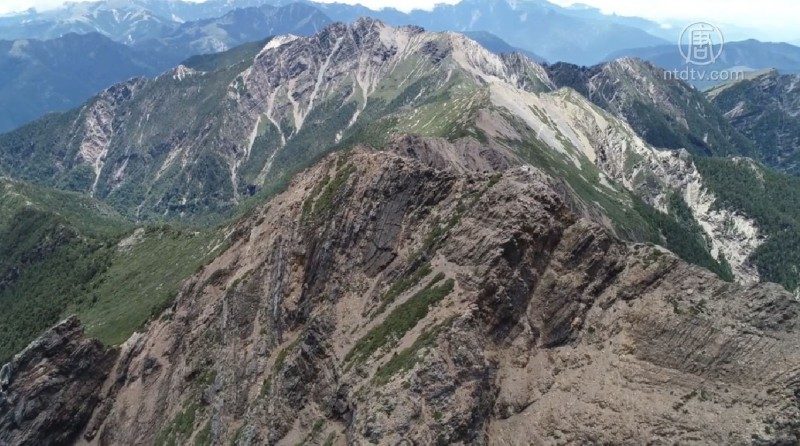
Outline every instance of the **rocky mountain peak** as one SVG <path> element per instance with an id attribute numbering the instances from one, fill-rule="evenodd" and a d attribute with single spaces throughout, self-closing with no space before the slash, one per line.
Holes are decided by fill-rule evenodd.
<path id="1" fill-rule="evenodd" d="M 649 62 L 637 57 L 620 57 L 601 65 L 605 68 L 611 69 L 616 68 L 623 68 L 633 72 L 661 72 L 664 70 L 655 66 Z"/>

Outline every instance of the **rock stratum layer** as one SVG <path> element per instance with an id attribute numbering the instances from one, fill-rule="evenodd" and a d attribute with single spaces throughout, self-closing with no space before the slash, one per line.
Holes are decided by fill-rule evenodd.
<path id="1" fill-rule="evenodd" d="M 123 345 L 113 364 L 96 344 L 82 340 L 73 323 L 55 330 L 16 358 L 2 378 L 2 439 L 11 444 L 60 442 L 81 429 L 78 441 L 96 444 L 379 444 L 586 444 L 795 444 L 800 436 L 800 341 L 797 335 L 800 304 L 779 286 L 730 284 L 656 246 L 623 243 L 603 228 L 571 211 L 548 177 L 533 167 L 506 167 L 501 155 L 481 150 L 478 143 L 464 143 L 460 151 L 443 141 L 406 138 L 387 151 L 360 149 L 328 157 L 293 180 L 287 190 L 234 225 L 230 248 L 185 283 L 173 307 Z M 36 407 L 36 419 L 15 416 L 38 394 L 60 402 Z M 33 433 L 38 420 L 58 420 L 62 431 Z M 57 376 L 64 387 L 61 392 L 28 383 L 55 382 Z M 49 338 L 69 347 L 51 353 Z"/>

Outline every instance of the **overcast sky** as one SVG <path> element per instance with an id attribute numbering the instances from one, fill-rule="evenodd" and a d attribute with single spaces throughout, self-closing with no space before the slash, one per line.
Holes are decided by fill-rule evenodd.
<path id="1" fill-rule="evenodd" d="M 579 2 L 599 7 L 605 12 L 644 17 L 661 22 L 672 20 L 700 19 L 736 25 L 740 27 L 758 29 L 758 38 L 777 40 L 800 40 L 800 0 L 631 0 L 578 0 Z M 458 0 L 337 0 L 349 3 L 360 3 L 373 8 L 391 6 L 406 10 L 413 8 L 430 8 L 435 3 L 457 3 Z M 50 8 L 61 4 L 64 0 L 0 0 L 0 13 L 23 10 L 31 7 Z M 570 5 L 577 0 L 549 0 L 560 5 Z M 320 0 L 328 3 L 335 0 Z"/>

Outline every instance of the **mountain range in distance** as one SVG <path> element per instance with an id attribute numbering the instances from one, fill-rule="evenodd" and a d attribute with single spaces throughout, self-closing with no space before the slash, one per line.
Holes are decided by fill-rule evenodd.
<path id="1" fill-rule="evenodd" d="M 648 32 L 661 30 L 657 23 L 641 19 L 602 15 L 598 10 L 587 8 L 563 8 L 542 0 L 518 2 L 466 0 L 456 5 L 438 5 L 431 11 L 418 10 L 407 13 L 392 9 L 372 10 L 359 6 L 307 2 L 335 21 L 350 22 L 361 16 L 372 16 L 396 25 L 415 24 L 432 30 L 475 31 L 487 31 L 497 35 L 511 44 L 553 61 L 563 60 L 580 63 L 595 63 L 601 61 L 598 57 L 629 46 L 625 39 L 646 46 L 666 42 Z M 220 17 L 233 10 L 268 5 L 287 6 L 293 1 L 245 0 L 231 2 L 216 0 L 199 3 L 180 1 L 162 2 L 158 0 L 127 0 L 123 2 L 115 1 L 102 1 L 70 4 L 60 9 L 40 12 L 33 10 L 20 14 L 0 18 L 0 39 L 37 38 L 42 39 L 55 38 L 70 32 L 82 33 L 95 31 L 121 42 L 135 44 L 151 38 L 158 38 L 179 27 L 181 23 Z M 546 39 L 548 34 L 559 39 Z"/>
<path id="2" fill-rule="evenodd" d="M 263 40 L 269 36 L 283 34 L 307 35 L 314 34 L 332 21 L 315 7 L 300 2 L 278 7 L 251 2 L 225 3 L 227 8 L 238 7 L 217 18 L 206 18 L 178 24 L 140 38 L 130 39 L 130 35 L 145 35 L 142 31 L 131 31 L 126 38 L 123 31 L 111 31 L 90 21 L 74 19 L 58 21 L 54 12 L 32 21 L 50 19 L 52 31 L 39 34 L 47 36 L 62 32 L 67 35 L 43 41 L 29 38 L 0 42 L 0 65 L 3 86 L 0 90 L 0 103 L 6 105 L 0 113 L 0 132 L 10 130 L 50 112 L 61 111 L 74 107 L 95 93 L 113 84 L 133 77 L 154 76 L 194 55 L 223 51 L 248 42 Z M 470 35 L 495 52 L 503 53 L 519 51 L 537 60 L 543 60 L 530 52 L 512 47 L 501 39 L 487 32 L 477 32 Z M 105 8 L 114 4 L 99 3 L 86 5 L 70 5 L 62 14 L 92 11 L 92 18 L 104 17 Z M 0 33 L 6 36 L 42 32 L 25 21 L 26 27 L 13 32 L 0 25 Z M 203 14 L 197 12 L 187 15 L 191 17 L 218 12 L 222 6 L 203 3 Z M 126 5 L 156 7 L 163 2 L 139 2 Z M 174 11 L 185 11 L 177 7 L 181 2 L 171 2 Z M 122 20 L 118 27 L 130 26 L 128 22 Z M 185 9 L 189 10 L 196 4 L 187 4 Z M 113 15 L 123 14 L 115 9 Z M 163 14 L 163 9 L 153 8 Z"/>
<path id="3" fill-rule="evenodd" d="M 151 57 L 125 45 L 113 41 L 97 33 L 83 34 L 72 33 L 57 39 L 42 41 L 30 39 L 0 42 L 0 131 L 7 131 L 50 112 L 70 109 L 110 85 L 130 77 L 154 75 L 167 67 L 155 63 Z"/>
<path id="4" fill-rule="evenodd" d="M 372 16 L 394 25 L 414 24 L 433 31 L 461 31 L 496 52 L 518 51 L 539 62 L 565 62 L 588 66 L 622 57 L 639 57 L 667 70 L 684 68 L 678 51 L 671 43 L 671 32 L 653 21 L 637 18 L 602 14 L 599 10 L 583 6 L 559 7 L 543 0 L 514 2 L 503 0 L 484 1 L 466 0 L 454 5 L 438 5 L 430 11 L 417 10 L 407 13 L 392 9 L 373 10 L 360 6 L 306 2 L 251 0 L 230 1 L 215 0 L 199 3 L 179 1 L 142 0 L 108 1 L 69 4 L 58 9 L 39 12 L 33 10 L 0 18 L 0 39 L 7 40 L 0 62 L 6 73 L 7 92 L 0 92 L 0 101 L 7 110 L 0 119 L 0 131 L 7 131 L 48 112 L 61 111 L 78 104 L 94 92 L 130 77 L 153 76 L 193 55 L 227 50 L 235 46 L 280 34 L 310 35 L 333 21 L 351 22 L 361 16 Z M 800 72 L 800 49 L 788 44 L 773 44 L 751 41 L 729 43 L 714 69 L 733 70 L 775 68 L 784 73 Z M 80 49 L 78 39 L 65 37 L 72 33 L 86 35 L 97 33 L 127 48 L 100 41 L 98 36 L 85 39 L 86 48 Z M 42 55 L 62 46 L 70 58 L 41 59 Z M 73 76 L 74 68 L 69 65 L 80 65 L 90 76 Z M 713 86 L 713 81 L 691 81 L 700 90 Z M 27 54 L 22 48 L 34 40 L 45 40 L 31 45 L 40 49 Z M 102 46 L 108 50 L 99 55 L 91 50 Z M 30 78 L 37 79 L 38 85 L 31 84 Z"/>
<path id="5" fill-rule="evenodd" d="M 744 73 L 755 72 L 764 69 L 775 69 L 784 74 L 793 74 L 800 73 L 800 47 L 787 43 L 761 42 L 757 40 L 749 40 L 725 43 L 719 57 L 711 64 L 703 66 L 695 66 L 687 63 L 675 45 L 663 45 L 644 48 L 625 49 L 610 54 L 606 60 L 612 60 L 624 57 L 634 57 L 646 60 L 668 71 L 682 71 L 692 69 L 709 72 L 714 71 L 720 72 L 725 71 L 733 73 L 740 72 Z M 697 88 L 705 90 L 722 82 L 709 79 L 688 79 Z"/>
<path id="6" fill-rule="evenodd" d="M 211 54 L 194 56 L 153 78 L 137 78 L 113 85 L 71 111 L 52 114 L 0 137 L 0 337 L 0 438 L 6 443 L 196 444 L 513 443 L 520 438 L 543 443 L 724 443 L 793 444 L 800 436 L 798 328 L 800 324 L 800 178 L 787 174 L 792 162 L 749 138 L 774 113 L 792 116 L 793 78 L 773 75 L 706 93 L 664 76 L 662 69 L 631 57 L 590 67 L 568 64 L 542 65 L 519 53 L 498 55 L 463 34 L 393 26 L 368 17 L 348 24 L 333 23 L 308 36 L 286 34 Z M 761 107 L 739 113 L 741 98 L 753 98 Z M 777 131 L 776 140 L 789 147 L 793 138 Z"/>

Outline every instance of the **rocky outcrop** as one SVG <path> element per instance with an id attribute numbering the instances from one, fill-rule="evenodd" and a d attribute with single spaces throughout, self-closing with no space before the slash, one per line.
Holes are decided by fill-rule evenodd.
<path id="1" fill-rule="evenodd" d="M 452 141 L 442 138 L 429 138 L 411 135 L 399 135 L 390 142 L 387 150 L 418 161 L 423 165 L 442 170 L 450 170 L 460 173 L 476 172 L 481 173 L 501 172 L 521 163 L 517 155 L 508 150 L 504 150 L 500 147 L 491 147 L 471 138 L 466 138 Z"/>
<path id="2" fill-rule="evenodd" d="M 74 317 L 62 322 L 51 329 L 0 369 L 0 444 L 16 445 L 33 444 L 47 445 L 60 444 L 69 444 L 77 438 L 99 401 L 100 390 L 115 359 L 116 352 L 105 348 L 98 342 L 84 338 L 80 322 Z"/>
<path id="3" fill-rule="evenodd" d="M 174 306 L 125 344 L 102 389 L 95 383 L 89 392 L 85 374 L 72 374 L 72 393 L 90 401 L 102 399 L 83 431 L 82 441 L 99 444 L 195 443 L 272 444 L 449 443 L 516 444 L 605 443 L 790 444 L 799 440 L 800 303 L 775 285 L 743 286 L 722 282 L 711 273 L 686 264 L 660 247 L 622 243 L 603 228 L 572 213 L 541 172 L 528 166 L 483 173 L 484 165 L 432 154 L 442 141 L 398 140 L 394 152 L 363 149 L 328 157 L 293 181 L 286 191 L 233 227 L 230 248 L 185 284 Z M 15 360 L 18 377 L 38 370 Z"/>
<path id="4" fill-rule="evenodd" d="M 526 136 L 539 139 L 555 152 L 566 157 L 566 168 L 584 176 L 589 169 L 586 165 L 590 161 L 600 172 L 599 181 L 592 181 L 586 186 L 604 195 L 613 195 L 625 190 L 629 191 L 664 214 L 675 214 L 670 202 L 677 196 L 684 203 L 697 226 L 711 257 L 729 264 L 736 280 L 745 283 L 759 282 L 759 273 L 752 261 L 753 255 L 766 239 L 753 219 L 741 212 L 719 206 L 716 196 L 708 187 L 689 154 L 684 150 L 671 151 L 654 148 L 637 135 L 631 127 L 608 112 L 592 105 L 589 100 L 568 88 L 537 95 L 512 91 L 499 84 L 494 84 L 491 99 L 497 106 L 512 112 L 515 120 L 523 121 L 529 132 Z M 520 148 L 515 152 L 520 155 L 525 153 L 524 143 L 515 142 L 526 139 L 520 135 L 521 124 L 507 124 L 504 117 L 483 113 L 476 124 L 487 134 L 507 144 L 491 144 L 497 154 L 507 153 L 506 145 Z M 577 192 L 563 198 L 583 201 L 573 209 L 601 224 L 614 212 L 607 208 L 597 210 L 596 197 L 582 195 L 573 176 L 567 186 Z M 622 204 L 623 212 L 627 212 L 626 198 L 622 195 L 617 202 Z M 553 177 L 558 179 L 564 176 L 563 171 L 555 171 Z M 617 221 L 610 229 L 617 230 L 620 225 Z"/>

